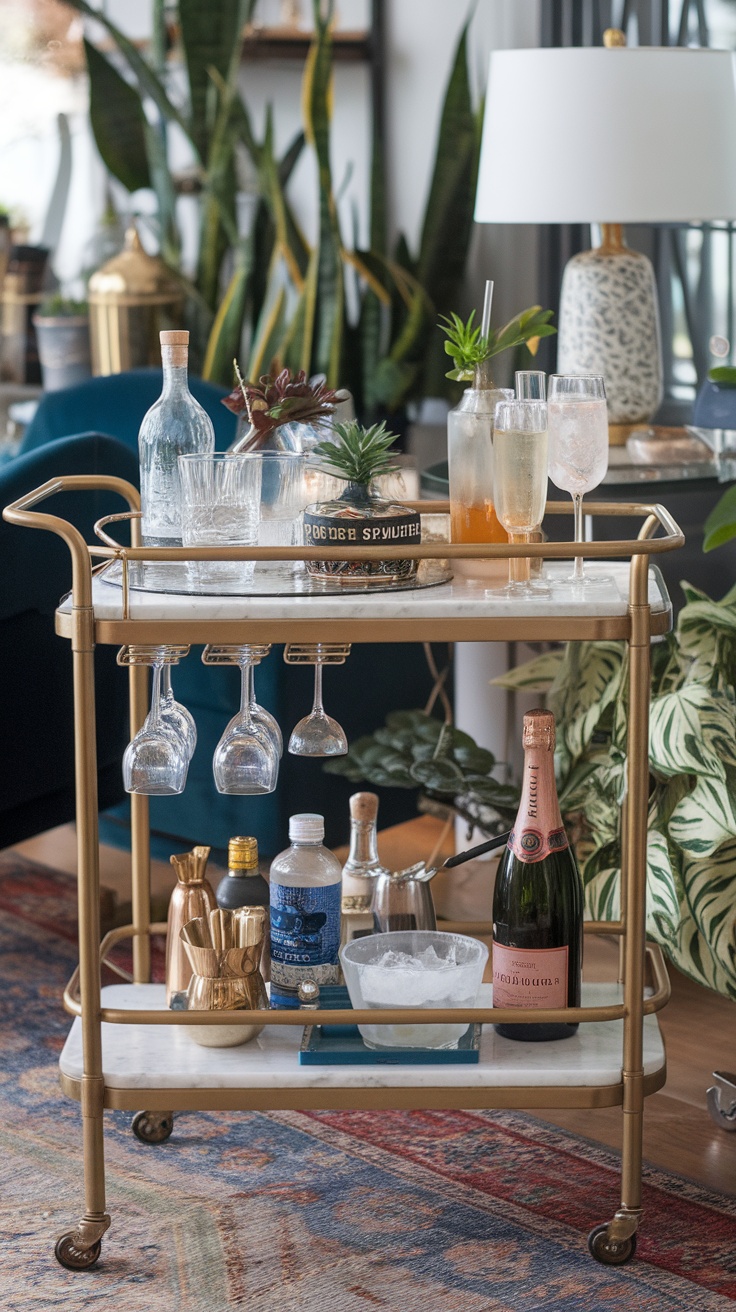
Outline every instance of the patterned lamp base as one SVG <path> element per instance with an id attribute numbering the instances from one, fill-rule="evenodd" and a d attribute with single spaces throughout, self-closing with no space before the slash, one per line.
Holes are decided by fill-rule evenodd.
<path id="1" fill-rule="evenodd" d="M 615 248 L 605 247 L 577 255 L 568 262 L 563 276 L 559 317 L 558 373 L 602 373 L 605 379 L 612 444 L 624 444 L 632 426 L 651 420 L 663 398 L 663 371 L 658 307 L 654 271 L 649 258 L 622 245 Z"/>

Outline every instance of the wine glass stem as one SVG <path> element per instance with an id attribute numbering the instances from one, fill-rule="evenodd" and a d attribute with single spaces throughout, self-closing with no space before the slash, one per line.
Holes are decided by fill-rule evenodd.
<path id="1" fill-rule="evenodd" d="M 250 725 L 251 719 L 251 709 L 254 702 L 253 664 L 249 662 L 243 662 L 241 665 L 241 698 L 240 715 L 246 725 Z"/>
<path id="2" fill-rule="evenodd" d="M 162 671 L 161 695 L 163 702 L 174 701 L 173 694 L 173 690 L 171 682 L 171 665 L 165 664 Z"/>
<path id="3" fill-rule="evenodd" d="M 152 686 L 150 715 L 151 725 L 158 725 L 160 718 L 161 684 L 162 666 L 159 664 L 154 664 L 152 674 Z"/>
<path id="4" fill-rule="evenodd" d="M 575 543 L 584 543 L 583 518 L 583 499 L 582 494 L 573 494 L 574 520 L 574 539 Z M 583 559 L 582 555 L 577 555 L 574 560 L 573 577 L 576 581 L 584 578 Z"/>
<path id="5" fill-rule="evenodd" d="M 313 703 L 312 714 L 324 715 L 324 710 L 322 696 L 322 663 L 315 663 L 314 692 L 314 699 Z"/>

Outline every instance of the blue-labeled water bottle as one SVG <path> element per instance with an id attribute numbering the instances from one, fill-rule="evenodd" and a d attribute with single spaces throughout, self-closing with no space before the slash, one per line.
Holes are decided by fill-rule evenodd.
<path id="1" fill-rule="evenodd" d="M 275 857 L 270 869 L 271 987 L 271 1004 L 275 1007 L 298 1007 L 298 987 L 307 981 L 322 985 L 337 984 L 339 977 L 339 956 L 341 921 L 341 888 L 342 872 L 340 862 L 323 846 L 324 818 L 318 814 L 304 813 L 290 817 L 289 826 L 290 847 Z"/>

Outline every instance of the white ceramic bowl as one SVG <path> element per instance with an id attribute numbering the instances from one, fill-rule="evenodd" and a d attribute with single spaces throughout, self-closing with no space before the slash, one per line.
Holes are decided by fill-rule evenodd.
<path id="1" fill-rule="evenodd" d="M 465 1008 L 475 1006 L 488 954 L 487 946 L 469 937 L 436 931 L 395 931 L 357 938 L 345 945 L 340 954 L 345 980 L 353 1007 L 357 1009 L 374 1008 Z M 454 1048 L 468 1028 L 467 1023 L 430 1025 L 418 1023 L 414 1025 L 360 1025 L 360 1033 L 368 1047 L 421 1047 Z"/>

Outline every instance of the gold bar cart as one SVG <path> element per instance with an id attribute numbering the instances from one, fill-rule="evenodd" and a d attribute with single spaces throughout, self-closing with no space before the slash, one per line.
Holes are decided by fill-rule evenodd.
<path id="1" fill-rule="evenodd" d="M 73 657 L 78 868 L 79 964 L 64 994 L 64 1007 L 76 1018 L 61 1061 L 61 1088 L 82 1104 L 85 1210 L 77 1226 L 57 1240 L 56 1257 L 66 1267 L 85 1270 L 96 1262 L 111 1217 L 106 1212 L 103 1121 L 105 1109 L 139 1110 L 138 1137 L 158 1143 L 170 1134 L 174 1111 L 199 1109 L 442 1108 L 623 1107 L 623 1145 L 620 1205 L 611 1219 L 590 1232 L 589 1251 L 601 1262 L 617 1266 L 632 1257 L 641 1213 L 643 1099 L 665 1083 L 665 1059 L 654 1014 L 669 1000 L 669 981 L 660 948 L 645 941 L 650 641 L 670 629 L 671 609 L 662 583 L 654 605 L 650 594 L 650 557 L 681 547 L 685 538 L 664 507 L 653 504 L 588 503 L 585 513 L 642 520 L 638 538 L 624 541 L 506 545 L 428 543 L 419 547 L 308 548 L 309 559 L 543 557 L 547 560 L 585 558 L 629 561 L 628 602 L 620 607 L 565 607 L 545 616 L 497 613 L 480 587 L 475 605 L 435 604 L 443 589 L 401 594 L 403 615 L 371 614 L 364 593 L 361 616 L 346 598 L 303 597 L 284 614 L 273 614 L 239 597 L 224 618 L 162 617 L 131 601 L 130 570 L 138 560 L 305 559 L 304 548 L 141 548 L 138 491 L 121 479 L 91 475 L 54 479 L 4 509 L 6 521 L 58 534 L 70 548 L 73 590 L 57 611 L 56 631 L 71 641 Z M 422 1010 L 422 1022 L 535 1023 L 566 1020 L 622 1032 L 613 1075 L 577 1082 L 568 1069 L 559 1081 L 555 1073 L 563 1059 L 550 1052 L 544 1078 L 518 1076 L 503 1084 L 503 1068 L 453 1068 L 458 1073 L 412 1082 L 411 1067 L 391 1067 L 380 1088 L 340 1073 L 330 1085 L 310 1084 L 309 1068 L 300 1068 L 301 1081 L 257 1072 L 207 1086 L 206 1078 L 172 1084 L 151 1071 L 126 1071 L 124 1057 L 115 1063 L 113 1035 L 142 1034 L 151 1025 L 162 1044 L 179 1026 L 260 1022 L 263 1012 L 169 1012 L 150 983 L 151 935 L 167 928 L 150 920 L 150 855 L 148 797 L 132 795 L 132 922 L 100 939 L 94 644 L 178 646 L 193 644 L 393 642 L 531 640 L 566 640 L 621 639 L 629 644 L 629 720 L 626 803 L 622 809 L 622 878 L 620 919 L 586 923 L 586 932 L 616 935 L 620 943 L 620 986 L 615 997 L 584 997 L 582 1007 L 540 1012 L 477 1007 L 462 1011 Z M 97 525 L 102 545 L 89 546 L 74 525 L 34 508 L 58 492 L 86 489 L 119 493 L 130 509 Z M 132 938 L 133 982 L 101 989 L 101 968 L 114 945 Z M 264 1033 L 291 1050 L 296 1068 L 296 1038 L 305 1018 L 297 1011 L 275 1011 Z M 147 668 L 132 662 L 129 668 L 131 732 L 136 733 L 147 713 Z M 416 1024 L 416 1011 L 400 1008 L 352 1013 L 356 1023 Z M 100 606 L 98 574 L 115 562 L 123 575 L 115 607 Z M 122 547 L 102 529 L 116 519 L 131 519 L 131 547 Z M 309 1024 L 342 1023 L 344 1012 L 311 1010 Z M 448 513 L 448 503 L 419 502 L 414 507 L 424 513 Z M 571 514 L 569 504 L 550 502 L 546 514 Z M 204 1049 L 243 1053 L 243 1073 L 255 1059 L 243 1049 Z M 478 924 L 457 925 L 452 929 L 473 933 Z"/>

